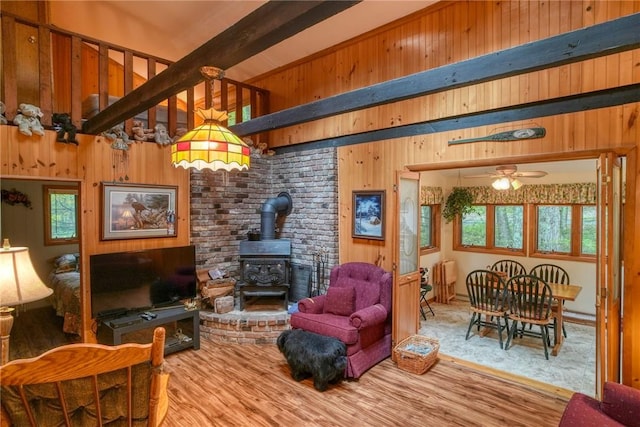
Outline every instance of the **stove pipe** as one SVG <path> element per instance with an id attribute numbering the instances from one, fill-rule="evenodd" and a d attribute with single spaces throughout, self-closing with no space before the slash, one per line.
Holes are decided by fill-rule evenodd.
<path id="1" fill-rule="evenodd" d="M 275 223 L 276 215 L 282 213 L 285 215 L 290 215 L 292 208 L 292 200 L 290 195 L 286 192 L 280 192 L 276 198 L 269 198 L 264 203 L 261 210 L 261 240 L 271 240 L 275 239 Z"/>

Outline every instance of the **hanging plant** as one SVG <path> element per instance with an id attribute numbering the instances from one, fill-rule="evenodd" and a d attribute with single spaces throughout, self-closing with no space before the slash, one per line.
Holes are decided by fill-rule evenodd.
<path id="1" fill-rule="evenodd" d="M 32 209 L 31 202 L 27 195 L 15 189 L 7 190 L 2 189 L 1 194 L 2 202 L 12 205 L 21 204 L 30 209 Z"/>
<path id="2" fill-rule="evenodd" d="M 471 212 L 473 203 L 473 195 L 468 189 L 461 187 L 454 187 L 454 188 L 447 198 L 442 214 L 447 223 L 452 221 L 456 215 L 463 214 Z"/>

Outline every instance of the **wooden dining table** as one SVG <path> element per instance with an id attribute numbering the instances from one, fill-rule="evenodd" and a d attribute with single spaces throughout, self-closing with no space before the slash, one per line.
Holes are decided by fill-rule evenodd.
<path id="1" fill-rule="evenodd" d="M 557 320 L 556 330 L 554 332 L 554 346 L 551 353 L 553 356 L 557 356 L 564 341 L 564 337 L 562 332 L 563 328 L 563 317 L 564 306 L 563 301 L 575 301 L 582 289 L 581 286 L 574 284 L 560 284 L 547 282 L 551 290 L 554 299 L 558 300 L 558 308 L 555 317 Z M 499 275 L 505 283 L 508 281 L 507 273 L 502 272 L 494 272 Z M 482 335 L 487 332 L 483 332 Z"/>
<path id="2" fill-rule="evenodd" d="M 557 322 L 556 329 L 554 334 L 555 338 L 554 346 L 551 353 L 553 356 L 557 356 L 564 341 L 563 330 L 563 316 L 564 306 L 563 301 L 575 301 L 582 289 L 581 286 L 573 284 L 564 284 L 548 283 L 554 299 L 558 300 L 558 307 L 556 316 Z"/>

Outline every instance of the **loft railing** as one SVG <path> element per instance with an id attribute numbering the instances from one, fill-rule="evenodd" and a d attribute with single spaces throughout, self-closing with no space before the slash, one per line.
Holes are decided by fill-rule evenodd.
<path id="1" fill-rule="evenodd" d="M 52 126 L 52 113 L 69 113 L 76 128 L 81 129 L 83 122 L 158 74 L 171 65 L 171 61 L 60 29 L 51 25 L 37 23 L 5 12 L 1 14 L 2 32 L 2 60 L 3 68 L 0 99 L 6 106 L 5 115 L 10 123 L 22 102 L 39 106 L 43 114 L 40 122 L 45 126 Z M 212 106 L 220 110 L 226 110 L 231 116 L 230 124 L 236 124 L 268 113 L 269 92 L 228 78 L 211 82 L 216 86 L 212 92 L 208 82 L 203 82 L 169 98 L 139 115 L 124 121 L 125 131 L 130 135 L 134 124 L 134 120 L 143 120 L 146 127 L 153 129 L 157 123 L 163 123 L 172 137 L 180 127 L 191 129 L 197 122 L 193 112 L 197 107 L 206 108 Z"/>

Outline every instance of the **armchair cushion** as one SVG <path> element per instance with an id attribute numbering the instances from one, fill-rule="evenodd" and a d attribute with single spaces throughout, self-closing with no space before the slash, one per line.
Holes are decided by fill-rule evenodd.
<path id="1" fill-rule="evenodd" d="M 326 295 L 321 295 L 311 298 L 304 298 L 298 302 L 298 308 L 299 312 L 303 313 L 316 314 L 320 314 L 324 312 L 324 306 L 326 298 Z"/>
<path id="2" fill-rule="evenodd" d="M 351 325 L 349 317 L 336 315 L 328 313 L 312 314 L 301 312 L 291 316 L 291 327 L 297 329 L 301 329 L 322 335 L 334 337 L 344 342 L 347 346 L 352 345 L 358 342 L 359 336 L 358 329 Z"/>
<path id="3" fill-rule="evenodd" d="M 386 309 L 380 304 L 375 304 L 375 305 L 359 310 L 350 315 L 351 324 L 355 327 L 359 329 L 366 328 L 370 326 L 382 323 L 386 320 L 388 314 Z"/>
<path id="4" fill-rule="evenodd" d="M 605 382 L 602 402 L 581 393 L 574 393 L 566 407 L 559 424 L 560 427 L 602 427 L 623 426 L 640 427 L 640 390 L 620 384 L 611 382 Z"/>
<path id="5" fill-rule="evenodd" d="M 355 289 L 352 287 L 329 287 L 326 294 L 326 300 L 324 306 L 324 312 L 344 316 L 349 316 L 354 312 L 355 304 Z"/>
<path id="6" fill-rule="evenodd" d="M 606 415 L 620 423 L 627 426 L 640 426 L 640 390 L 620 384 L 611 382 L 605 382 L 603 397 L 601 404 L 601 409 Z"/>

